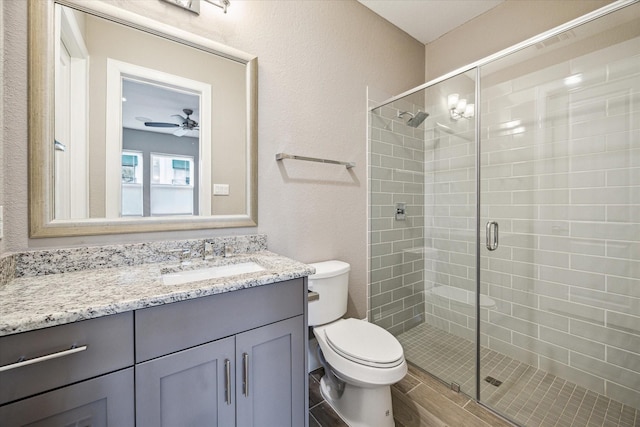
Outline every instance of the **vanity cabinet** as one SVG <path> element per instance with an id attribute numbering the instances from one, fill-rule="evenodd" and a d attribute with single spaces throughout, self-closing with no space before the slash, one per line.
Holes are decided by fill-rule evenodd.
<path id="1" fill-rule="evenodd" d="M 136 365 L 136 427 L 224 426 L 244 427 L 304 426 L 304 394 L 302 388 L 304 381 L 304 359 L 303 345 L 304 317 L 298 316 L 230 337 L 171 354 Z"/>
<path id="2" fill-rule="evenodd" d="M 0 426 L 65 427 L 183 427 L 187 426 L 298 427 L 307 426 L 306 325 L 306 277 L 277 283 L 183 301 L 4 337 L 0 337 L 0 368 L 0 395 Z M 28 364 L 16 362 L 22 356 L 37 362 Z"/>
<path id="3" fill-rule="evenodd" d="M 251 427 L 298 427 L 306 425 L 307 409 L 306 401 L 305 322 L 304 310 L 306 305 L 304 278 L 140 310 L 136 311 L 136 427 L 224 426 Z"/>

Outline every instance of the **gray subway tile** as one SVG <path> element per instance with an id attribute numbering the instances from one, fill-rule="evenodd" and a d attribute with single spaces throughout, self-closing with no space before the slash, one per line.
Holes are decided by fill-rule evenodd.
<path id="1" fill-rule="evenodd" d="M 494 324 L 505 329 L 514 330 L 534 337 L 538 337 L 538 325 L 533 322 L 521 319 L 494 311 L 489 311 L 489 323 Z"/>
<path id="2" fill-rule="evenodd" d="M 640 373 L 635 372 L 595 359 L 576 353 L 571 352 L 571 366 L 601 377 L 617 384 L 636 390 L 640 390 Z"/>
<path id="3" fill-rule="evenodd" d="M 613 312 L 607 312 L 607 327 L 622 331 L 628 333 L 640 336 L 640 316 L 633 316 L 621 313 Z M 640 314 L 636 310 L 634 314 Z"/>
<path id="4" fill-rule="evenodd" d="M 561 346 L 565 348 L 603 360 L 605 359 L 605 345 L 595 341 L 586 339 L 553 329 L 542 326 L 539 328 L 541 340 Z"/>
<path id="5" fill-rule="evenodd" d="M 560 363 L 569 364 L 569 352 L 567 349 L 534 338 L 529 336 L 516 333 L 514 333 L 512 337 L 512 343 L 517 346 L 547 357 Z"/>
<path id="6" fill-rule="evenodd" d="M 569 331 L 569 318 L 547 312 L 546 311 L 533 309 L 528 307 L 514 304 L 513 307 L 513 316 L 533 323 L 546 326 L 563 331 Z"/>
<path id="7" fill-rule="evenodd" d="M 584 304 L 578 304 L 564 300 L 558 300 L 546 297 L 540 297 L 540 309 L 555 314 L 599 324 L 604 326 L 605 318 L 605 311 L 601 309 L 592 307 Z"/>
<path id="8" fill-rule="evenodd" d="M 631 351 L 636 351 L 640 346 L 640 336 L 609 328 L 604 327 L 574 319 L 570 319 L 570 330 L 571 334 L 613 346 Z"/>
<path id="9" fill-rule="evenodd" d="M 570 300 L 579 303 L 608 310 L 630 314 L 636 314 L 640 313 L 640 298 L 631 297 L 609 292 L 604 292 L 581 288 L 573 287 L 571 290 Z M 607 278 L 608 282 L 608 289 L 611 290 L 610 278 Z"/>
<path id="10" fill-rule="evenodd" d="M 616 347 L 609 347 L 607 350 L 607 362 L 624 368 L 630 370 L 640 373 L 640 349 L 634 352 L 631 352 L 615 348 Z"/>

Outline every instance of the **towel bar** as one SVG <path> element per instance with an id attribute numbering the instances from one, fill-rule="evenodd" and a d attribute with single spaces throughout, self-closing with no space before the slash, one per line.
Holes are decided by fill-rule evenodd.
<path id="1" fill-rule="evenodd" d="M 345 162 L 333 160 L 309 157 L 294 155 L 283 153 L 276 153 L 276 159 L 277 161 L 285 159 L 299 160 L 316 162 L 343 165 L 348 169 L 355 167 L 355 162 Z"/>

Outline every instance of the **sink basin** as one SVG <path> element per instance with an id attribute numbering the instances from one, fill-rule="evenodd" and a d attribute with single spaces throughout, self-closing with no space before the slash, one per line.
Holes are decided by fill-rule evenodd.
<path id="1" fill-rule="evenodd" d="M 185 271 L 181 271 L 163 274 L 162 278 L 165 285 L 177 285 L 191 282 L 237 275 L 261 271 L 266 270 L 261 266 L 254 262 L 244 262 L 242 263 L 232 264 Z"/>

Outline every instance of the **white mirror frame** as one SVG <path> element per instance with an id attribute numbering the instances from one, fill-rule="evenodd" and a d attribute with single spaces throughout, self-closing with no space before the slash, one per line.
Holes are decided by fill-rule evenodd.
<path id="1" fill-rule="evenodd" d="M 30 237 L 35 238 L 166 231 L 224 228 L 257 226 L 257 172 L 257 57 L 185 31 L 130 12 L 106 3 L 77 0 L 29 0 L 29 193 L 30 204 L 29 209 Z M 246 133 L 247 137 L 247 212 L 243 214 L 162 218 L 154 217 L 105 219 L 55 220 L 53 211 L 54 191 L 53 145 L 55 108 L 54 101 L 54 2 L 89 13 L 233 60 L 246 65 L 247 91 L 246 95 L 247 115 Z"/>

